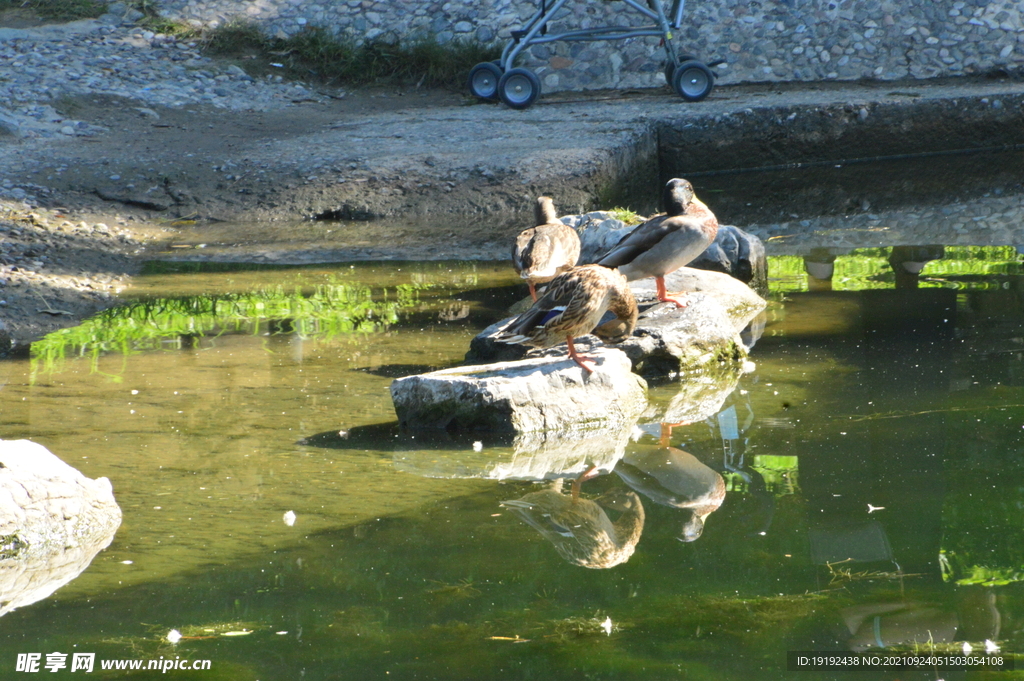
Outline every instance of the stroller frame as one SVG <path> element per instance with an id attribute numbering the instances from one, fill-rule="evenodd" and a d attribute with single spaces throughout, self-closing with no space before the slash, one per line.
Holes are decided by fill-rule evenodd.
<path id="1" fill-rule="evenodd" d="M 685 10 L 685 0 L 673 0 L 670 20 L 659 0 L 647 0 L 647 7 L 636 0 L 621 0 L 654 23 L 642 26 L 604 26 L 573 30 L 555 34 L 547 34 L 547 25 L 569 0 L 555 0 L 549 7 L 548 0 L 541 0 L 540 6 L 523 29 L 511 31 L 511 40 L 504 47 L 501 58 L 495 62 L 485 62 L 475 65 L 469 74 L 469 89 L 474 96 L 488 100 L 499 99 L 511 108 L 524 109 L 533 104 L 540 92 L 540 82 L 536 75 L 524 68 L 511 68 L 517 57 L 529 46 L 557 41 L 574 42 L 602 40 L 618 40 L 639 37 L 660 37 L 667 56 L 665 70 L 666 80 L 680 96 L 689 101 L 700 101 L 710 93 L 716 77 L 709 67 L 691 55 L 679 53 L 672 41 L 672 30 L 682 27 L 682 17 Z"/>

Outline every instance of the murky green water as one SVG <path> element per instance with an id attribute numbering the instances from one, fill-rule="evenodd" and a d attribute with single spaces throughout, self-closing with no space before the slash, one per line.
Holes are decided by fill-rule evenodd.
<path id="1" fill-rule="evenodd" d="M 578 536 L 609 517 L 624 532 L 636 518 L 620 503 L 635 489 L 646 515 L 634 551 L 604 570 L 581 567 L 555 533 L 545 538 L 502 501 L 551 492 L 550 485 L 515 479 L 528 458 L 487 441 L 415 446 L 395 436 L 388 386 L 394 377 L 459 363 L 472 337 L 524 293 L 506 263 L 369 263 L 323 268 L 154 273 L 139 279 L 131 304 L 37 344 L 32 359 L 0 362 L 0 438 L 38 441 L 90 477 L 108 476 L 125 517 L 113 542 L 79 577 L 48 598 L 0 618 L 0 678 L 14 678 L 17 653 L 94 652 L 98 659 L 210 659 L 206 672 L 95 672 L 100 678 L 300 679 L 787 679 L 786 651 L 890 647 L 962 651 L 963 640 L 982 650 L 988 638 L 1007 652 L 1024 651 L 1024 515 L 1024 279 L 1018 254 L 1009 248 L 948 249 L 917 276 L 894 278 L 887 248 L 840 254 L 831 281 L 809 279 L 799 256 L 773 257 L 772 304 L 751 356 L 757 368 L 735 380 L 695 389 L 700 377 L 651 387 L 651 404 L 614 472 L 585 483 Z M 931 673 L 878 672 L 863 678 L 937 678 Z M 697 393 L 716 404 L 708 413 L 694 413 Z M 802 678 L 833 678 L 833 673 L 800 672 Z M 176 645 L 164 639 L 173 628 L 184 636 Z"/>

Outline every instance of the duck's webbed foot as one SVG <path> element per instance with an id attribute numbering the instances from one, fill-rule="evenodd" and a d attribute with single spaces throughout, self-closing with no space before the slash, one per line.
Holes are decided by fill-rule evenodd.
<path id="1" fill-rule="evenodd" d="M 657 293 L 657 299 L 661 302 L 670 302 L 675 304 L 678 310 L 679 309 L 687 307 L 688 303 L 675 297 L 669 295 L 666 289 L 664 279 L 663 277 L 656 277 Z M 673 295 L 688 297 L 688 293 L 684 292 L 680 292 Z"/>
<path id="2" fill-rule="evenodd" d="M 568 353 L 569 357 L 585 371 L 589 374 L 595 370 L 596 365 L 592 363 L 588 364 L 588 359 L 577 353 L 574 346 L 572 337 L 567 338 Z"/>

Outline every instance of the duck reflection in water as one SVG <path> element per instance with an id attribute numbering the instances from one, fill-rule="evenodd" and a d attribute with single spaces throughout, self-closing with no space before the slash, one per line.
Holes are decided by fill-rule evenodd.
<path id="1" fill-rule="evenodd" d="M 693 542 L 701 536 L 708 516 L 720 507 L 726 495 L 726 486 L 723 477 L 691 454 L 675 447 L 663 446 L 652 450 L 628 453 L 625 458 L 616 465 L 615 472 L 632 488 L 657 504 L 683 510 L 686 514 L 678 539 L 685 542 Z"/>
<path id="2" fill-rule="evenodd" d="M 631 557 L 640 538 L 644 525 L 645 513 L 639 498 L 633 491 L 615 490 L 593 500 L 581 498 L 575 495 L 563 493 L 563 479 L 558 479 L 546 484 L 543 490 L 530 493 L 517 500 L 504 501 L 501 505 L 511 510 L 553 544 L 558 553 L 569 562 L 584 567 L 598 569 L 610 568 L 625 562 Z M 618 512 L 618 519 L 614 522 L 608 517 L 607 510 Z"/>
<path id="3" fill-rule="evenodd" d="M 857 652 L 910 644 L 934 644 L 951 643 L 957 640 L 982 641 L 998 639 L 1001 627 L 1001 617 L 996 605 L 996 596 L 991 588 L 969 585 L 957 590 L 951 604 L 940 604 L 910 601 L 898 602 L 867 602 L 845 608 L 840 613 L 849 636 L 846 640 L 847 648 Z"/>

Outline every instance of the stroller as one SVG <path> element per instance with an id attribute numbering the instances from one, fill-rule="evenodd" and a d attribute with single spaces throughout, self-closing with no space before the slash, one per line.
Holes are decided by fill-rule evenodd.
<path id="1" fill-rule="evenodd" d="M 659 0 L 647 0 L 648 6 L 644 6 L 635 0 L 622 0 L 656 24 L 636 27 L 606 26 L 547 34 L 547 24 L 569 0 L 556 0 L 548 7 L 548 0 L 541 0 L 541 6 L 523 29 L 512 31 L 511 40 L 507 43 L 499 60 L 479 63 L 471 69 L 468 81 L 470 92 L 476 97 L 486 100 L 499 100 L 511 108 L 524 109 L 532 105 L 540 94 L 541 86 L 539 78 L 530 70 L 512 65 L 521 52 L 532 45 L 558 41 L 614 40 L 650 36 L 661 37 L 667 56 L 665 71 L 666 80 L 676 93 L 687 101 L 695 102 L 705 99 L 713 88 L 716 76 L 710 69 L 725 62 L 721 59 L 706 65 L 691 54 L 679 54 L 672 42 L 672 30 L 680 28 L 686 0 L 673 0 L 670 23 Z"/>

